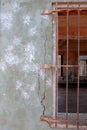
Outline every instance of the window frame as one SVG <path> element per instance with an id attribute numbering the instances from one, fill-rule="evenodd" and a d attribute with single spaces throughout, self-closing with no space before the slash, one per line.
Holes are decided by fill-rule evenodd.
<path id="1" fill-rule="evenodd" d="M 79 68 L 80 62 L 79 58 L 80 54 L 80 15 L 82 14 L 80 14 L 83 9 L 84 13 L 85 13 L 86 10 L 87 12 L 87 7 L 83 6 L 86 5 L 87 5 L 87 2 L 53 2 L 52 5 L 52 10 L 41 11 L 41 14 L 44 15 L 51 15 L 52 13 L 53 21 L 53 61 L 52 65 L 47 65 L 47 66 L 45 65 L 44 68 L 46 69 L 50 68 L 51 69 L 53 70 L 53 85 L 52 83 L 53 89 L 53 113 L 52 118 L 43 116 L 41 116 L 41 120 L 44 121 L 48 122 L 52 127 L 57 128 L 58 124 L 58 122 L 64 122 L 67 129 L 69 126 L 69 122 L 76 122 L 77 129 L 79 129 L 80 126 L 79 123 L 81 121 L 85 121 L 86 123 L 87 119 L 81 119 L 80 121 L 79 115 L 79 87 L 80 81 Z M 66 118 L 64 119 L 60 119 L 58 116 L 58 57 L 59 53 L 58 44 L 59 40 L 58 33 L 59 33 L 58 26 L 58 18 L 59 20 L 58 13 L 59 13 L 63 12 L 64 10 L 64 14 L 66 12 L 67 21 L 66 30 L 67 34 L 66 38 L 67 44 L 66 42 L 67 48 L 67 52 L 66 56 L 67 58 L 66 65 L 61 65 L 61 67 L 65 67 L 66 69 Z M 68 24 L 69 20 L 69 14 L 71 10 L 73 10 L 77 11 L 78 19 L 78 34 L 77 38 L 78 42 L 78 64 L 74 66 L 75 65 L 71 65 L 71 66 L 69 64 L 68 58 L 69 54 L 69 25 L 68 27 L 69 23 Z M 75 121 L 74 119 L 70 120 L 69 118 L 68 107 L 68 73 L 69 67 L 74 67 L 76 67 L 78 69 L 77 82 L 77 111 L 76 116 L 77 114 Z M 75 8 L 72 7 L 75 6 Z M 46 66 L 46 68 L 45 67 Z"/>

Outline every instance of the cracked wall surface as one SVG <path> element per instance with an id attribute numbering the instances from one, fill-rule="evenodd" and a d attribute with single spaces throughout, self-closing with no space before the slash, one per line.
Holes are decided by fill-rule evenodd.
<path id="1" fill-rule="evenodd" d="M 52 115 L 52 72 L 50 71 L 46 71 L 39 68 L 43 64 L 51 64 L 52 62 L 52 17 L 50 16 L 41 16 L 40 13 L 41 9 L 50 9 L 52 0 L 1 0 L 0 3 L 0 130 L 51 130 L 47 124 L 40 121 L 40 117 L 42 114 L 51 115 Z"/>

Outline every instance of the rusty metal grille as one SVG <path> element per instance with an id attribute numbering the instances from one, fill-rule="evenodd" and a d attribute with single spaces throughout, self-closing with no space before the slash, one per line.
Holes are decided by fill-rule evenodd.
<path id="1" fill-rule="evenodd" d="M 44 15 L 52 15 L 53 19 L 53 64 L 51 65 L 46 65 L 46 64 L 42 67 L 45 69 L 52 69 L 53 73 L 53 85 L 52 83 L 53 89 L 53 116 L 51 117 L 41 116 L 41 120 L 44 121 L 48 122 L 52 128 L 53 127 L 56 128 L 61 126 L 66 128 L 70 128 L 71 127 L 79 129 L 80 127 L 83 128 L 87 128 L 87 119 L 86 115 L 87 113 L 85 113 L 85 116 L 80 113 L 80 83 L 81 85 L 80 77 L 81 79 L 80 73 L 80 69 L 82 65 L 80 63 L 80 56 L 85 54 L 87 57 L 87 45 L 86 47 L 87 41 L 87 31 L 86 31 L 83 31 L 86 29 L 87 30 L 87 26 L 85 23 L 87 19 L 87 2 L 53 2 L 52 5 L 53 9 L 51 10 L 42 11 L 41 14 Z M 70 98 L 69 94 L 69 90 L 70 84 L 73 84 L 74 88 L 75 86 L 76 94 L 76 105 L 75 103 L 76 108 L 75 112 L 70 112 L 69 107 L 69 98 Z M 59 97 L 60 87 L 62 84 L 65 88 L 65 111 L 61 113 L 60 114 L 59 105 Z M 64 62 L 61 57 L 61 59 L 62 61 L 60 65 L 59 62 L 58 58 L 60 55 L 66 58 L 65 59 Z M 71 74 L 75 72 L 75 75 L 72 79 L 72 77 L 74 74 Z M 61 70 L 60 77 L 59 75 L 60 68 Z M 87 75 L 85 75 L 85 79 L 87 79 Z M 72 19 L 75 23 L 75 26 L 72 21 Z M 85 81 L 83 79 L 83 86 Z M 75 57 L 77 59 L 73 60 Z M 82 28 L 84 25 L 84 29 Z M 86 95 L 86 99 L 87 101 L 87 97 Z M 84 23 L 85 25 L 81 24 Z M 72 60 L 72 62 L 71 63 L 71 58 Z M 72 56 L 75 55 L 74 57 Z M 87 64 L 87 59 L 86 62 Z M 87 88 L 87 83 L 86 86 Z M 73 19 L 74 17 L 74 21 Z M 83 46 L 84 44 L 84 48 Z M 83 47 L 83 51 L 82 49 Z"/>

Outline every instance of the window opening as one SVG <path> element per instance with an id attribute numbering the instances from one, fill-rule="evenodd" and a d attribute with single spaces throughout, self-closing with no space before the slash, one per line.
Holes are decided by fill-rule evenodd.
<path id="1" fill-rule="evenodd" d="M 43 121 L 47 121 L 50 125 L 52 127 L 56 128 L 61 125 L 61 126 L 65 126 L 65 128 L 69 128 L 71 127 L 76 128 L 77 126 L 77 129 L 86 127 L 87 129 L 87 106 L 86 104 L 87 98 L 86 94 L 87 90 L 87 43 L 87 23 L 86 25 L 87 19 L 87 2 L 53 2 L 52 4 L 53 8 L 52 10 L 48 10 L 44 11 L 41 12 L 42 15 L 52 15 L 53 19 L 53 31 L 55 35 L 53 42 L 53 61 L 52 65 L 44 65 L 43 68 L 46 69 L 52 69 L 53 73 L 53 85 L 52 83 L 53 89 L 53 116 L 51 117 L 41 116 L 41 120 Z M 85 86 L 85 91 L 83 91 L 83 86 Z M 84 102 L 85 104 L 82 103 Z"/>

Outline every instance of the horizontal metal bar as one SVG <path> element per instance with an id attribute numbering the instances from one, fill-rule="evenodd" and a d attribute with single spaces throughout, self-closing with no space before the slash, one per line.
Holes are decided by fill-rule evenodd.
<path id="1" fill-rule="evenodd" d="M 85 2 L 52 2 L 52 5 L 68 5 L 66 4 L 71 5 L 83 5 L 87 4 L 86 0 Z"/>
<path id="2" fill-rule="evenodd" d="M 84 7 L 80 7 L 79 9 L 76 7 L 69 8 L 65 7 L 61 7 L 61 8 L 50 10 L 41 10 L 41 15 L 49 15 L 53 13 L 59 12 L 63 12 L 67 11 L 68 8 L 69 12 L 72 11 L 78 11 L 78 10 L 82 11 L 87 11 L 87 6 L 86 8 Z M 87 14 L 86 12 L 84 13 Z"/>
<path id="3" fill-rule="evenodd" d="M 54 119 L 50 117 L 45 116 L 41 116 L 40 119 L 41 121 L 45 121 L 49 123 L 53 123 L 64 122 L 86 122 L 87 120 L 87 119 L 67 119 L 69 120 L 58 118 L 59 119 Z"/>
<path id="4" fill-rule="evenodd" d="M 53 65 L 49 64 L 45 64 L 43 65 L 39 68 L 44 69 L 58 69 L 58 67 L 66 67 L 64 68 L 73 67 L 79 67 L 81 65 Z"/>
<path id="5" fill-rule="evenodd" d="M 40 69 L 58 69 L 58 67 L 64 67 L 66 68 L 71 67 L 75 67 L 77 68 L 85 65 L 82 64 L 81 66 L 81 64 L 77 65 L 68 65 L 70 64 L 66 65 L 55 65 L 47 64 L 43 64 L 45 65 L 41 65 Z"/>
<path id="6" fill-rule="evenodd" d="M 55 66 L 54 65 L 48 64 L 44 64 L 43 66 L 42 64 L 40 68 L 43 69 L 51 69 Z"/>
<path id="7" fill-rule="evenodd" d="M 78 36 L 73 36 L 69 35 L 69 40 L 77 40 Z M 59 40 L 66 40 L 66 36 L 64 36 L 60 35 L 59 38 Z M 87 36 L 80 36 L 80 40 L 87 40 Z"/>

